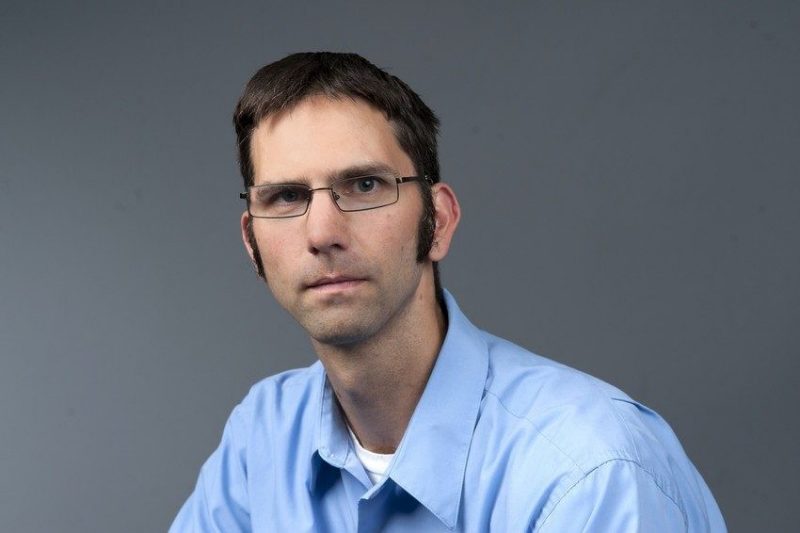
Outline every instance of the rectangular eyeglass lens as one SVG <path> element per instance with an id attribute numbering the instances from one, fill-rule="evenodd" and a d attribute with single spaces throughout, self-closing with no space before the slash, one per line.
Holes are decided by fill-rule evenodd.
<path id="1" fill-rule="evenodd" d="M 397 184 L 394 179 L 380 176 L 363 176 L 343 180 L 334 184 L 334 190 L 338 197 L 337 202 L 342 210 L 353 210 L 368 209 L 394 203 L 397 199 Z"/>
<path id="2" fill-rule="evenodd" d="M 282 184 L 280 185 L 267 185 L 254 187 L 251 208 L 255 211 L 254 216 L 280 217 L 296 215 L 305 211 L 308 200 L 308 189 L 299 185 L 290 185 Z"/>

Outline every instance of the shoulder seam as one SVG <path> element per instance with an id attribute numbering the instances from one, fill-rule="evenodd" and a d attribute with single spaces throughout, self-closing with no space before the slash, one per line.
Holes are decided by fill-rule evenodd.
<path id="1" fill-rule="evenodd" d="M 688 519 L 684 510 L 676 500 L 669 494 L 663 488 L 654 474 L 644 467 L 637 461 L 626 459 L 617 458 L 605 461 L 597 465 L 591 469 L 582 477 L 575 482 L 560 496 L 539 526 L 540 527 L 544 526 L 563 500 L 580 484 L 585 481 L 588 477 L 602 467 L 608 464 L 613 463 L 623 462 L 632 464 L 639 470 L 647 475 L 647 476 L 659 490 L 676 508 L 680 513 L 684 524 L 684 528 L 688 531 Z M 529 531 L 533 531 L 533 524 Z"/>

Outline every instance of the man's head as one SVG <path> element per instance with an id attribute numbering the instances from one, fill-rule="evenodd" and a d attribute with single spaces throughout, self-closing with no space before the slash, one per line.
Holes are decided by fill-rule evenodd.
<path id="1" fill-rule="evenodd" d="M 251 210 L 242 215 L 243 238 L 260 275 L 265 278 L 277 300 L 319 341 L 353 343 L 385 329 L 411 302 L 418 306 L 423 299 L 442 300 L 435 264 L 445 255 L 458 219 L 458 206 L 451 189 L 439 181 L 436 151 L 437 118 L 415 93 L 403 83 L 358 56 L 350 54 L 296 54 L 260 69 L 248 84 L 234 114 L 242 175 L 250 194 L 250 208 L 255 194 L 265 194 L 265 186 L 282 185 L 275 199 L 284 208 L 305 193 L 290 183 L 324 191 L 311 192 L 309 210 L 299 217 L 279 219 L 262 218 Z M 343 176 L 361 176 L 364 168 L 380 174 L 380 187 L 397 187 L 396 203 L 361 212 L 345 212 L 339 196 L 330 189 Z M 321 288 L 313 286 L 319 279 L 352 278 L 356 281 Z M 372 179 L 359 185 L 371 189 L 376 185 Z M 400 178 L 418 177 L 410 183 Z"/>
<path id="2" fill-rule="evenodd" d="M 357 54 L 322 52 L 295 53 L 261 68 L 249 81 L 235 109 L 233 120 L 236 133 L 240 168 L 245 187 L 253 185 L 254 171 L 251 153 L 251 138 L 254 130 L 266 117 L 291 110 L 302 101 L 314 96 L 324 96 L 334 99 L 348 98 L 363 100 L 384 114 L 392 126 L 398 143 L 412 161 L 417 175 L 427 177 L 432 184 L 440 180 L 437 144 L 439 121 L 433 112 L 410 87 L 398 78 L 385 72 Z M 430 188 L 426 183 L 420 182 L 425 212 L 420 221 L 417 243 L 417 259 L 423 261 L 433 245 L 434 211 Z M 442 293 L 438 270 L 438 265 L 434 264 L 435 287 L 438 301 L 442 302 Z M 265 277 L 261 253 L 256 253 L 254 260 L 258 276 Z M 248 236 L 251 247 L 259 251 L 250 225 Z"/>

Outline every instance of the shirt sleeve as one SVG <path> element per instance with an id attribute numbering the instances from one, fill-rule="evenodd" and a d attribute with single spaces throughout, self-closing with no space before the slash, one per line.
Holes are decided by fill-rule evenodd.
<path id="1" fill-rule="evenodd" d="M 219 447 L 213 452 L 201 469 L 194 491 L 183 505 L 169 530 L 170 533 L 231 532 L 247 532 L 251 531 L 250 520 L 245 453 L 245 447 L 241 444 L 245 435 L 239 406 L 227 421 Z"/>
<path id="2" fill-rule="evenodd" d="M 615 460 L 603 464 L 589 473 L 569 489 L 554 505 L 550 512 L 546 511 L 532 530 L 543 533 L 556 532 L 607 532 L 611 531 L 623 533 L 644 532 L 652 533 L 688 531 L 685 516 L 678 504 L 661 489 L 652 476 L 633 461 Z"/>

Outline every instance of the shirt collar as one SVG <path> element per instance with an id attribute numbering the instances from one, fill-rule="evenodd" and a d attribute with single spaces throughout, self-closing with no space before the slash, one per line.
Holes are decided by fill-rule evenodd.
<path id="1" fill-rule="evenodd" d="M 451 294 L 445 290 L 445 299 L 448 315 L 448 330 L 436 362 L 397 451 L 387 476 L 435 515 L 449 528 L 454 528 L 457 522 L 468 453 L 484 390 L 488 369 L 488 350 L 479 330 L 463 315 Z M 321 402 L 316 455 L 331 465 L 343 468 L 351 452 L 347 432 L 332 391 L 323 371 L 320 396 Z M 317 464 L 313 470 L 313 484 L 321 465 Z"/>
<path id="2" fill-rule="evenodd" d="M 344 468 L 351 452 L 346 426 L 336 400 L 335 395 L 328 380 L 323 366 L 319 360 L 313 365 L 317 373 L 316 379 L 318 384 L 315 388 L 317 393 L 319 410 L 316 427 L 316 434 L 312 442 L 317 443 L 312 455 L 312 466 L 310 484 L 311 488 L 317 486 L 320 469 L 324 467 L 323 461 L 337 468 Z"/>
<path id="3" fill-rule="evenodd" d="M 457 521 L 468 454 L 483 395 L 488 369 L 488 350 L 479 330 L 462 314 L 450 292 L 445 292 L 448 315 L 448 331 L 433 370 L 399 447 L 389 477 L 438 517 L 448 528 L 453 528 Z"/>

